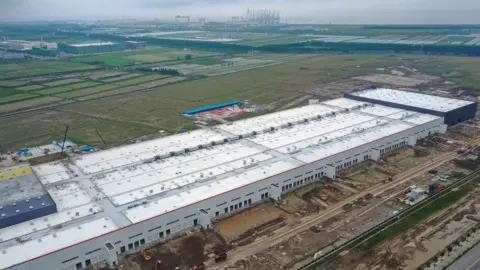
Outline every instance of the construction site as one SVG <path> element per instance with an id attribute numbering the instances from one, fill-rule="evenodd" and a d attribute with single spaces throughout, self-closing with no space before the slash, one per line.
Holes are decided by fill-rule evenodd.
<path id="1" fill-rule="evenodd" d="M 169 242 L 146 249 L 153 257 L 149 263 L 139 254 L 127 255 L 124 259 L 124 269 L 176 269 L 188 269 L 199 262 L 205 262 L 205 269 L 247 269 L 251 270 L 284 269 L 293 269 L 318 251 L 325 251 L 339 245 L 409 206 L 399 201 L 415 185 L 426 191 L 431 184 L 442 176 L 454 181 L 472 171 L 458 164 L 458 159 L 465 157 L 465 153 L 457 155 L 463 149 L 476 147 L 478 128 L 468 124 L 462 124 L 451 129 L 445 135 L 428 137 L 421 141 L 418 146 L 395 150 L 383 156 L 379 162 L 367 162 L 339 173 L 335 181 L 324 179 L 295 190 L 285 195 L 281 201 L 265 203 L 242 211 L 233 216 L 216 221 L 212 230 L 192 230 Z M 390 255 L 372 256 L 373 262 L 369 262 L 356 269 L 368 269 L 376 263 L 382 265 L 390 258 L 392 253 L 404 254 L 406 260 L 413 256 L 413 248 L 403 252 L 391 248 Z M 337 260 L 330 269 L 349 269 L 352 258 L 363 261 L 367 260 L 352 252 L 341 261 L 346 265 L 339 268 Z M 456 208 L 447 211 L 451 219 L 444 220 L 448 215 L 444 213 L 441 217 L 431 218 L 428 222 L 438 227 L 451 221 Z M 228 258 L 226 262 L 215 263 L 214 255 L 228 251 Z M 466 200 L 457 207 L 468 207 L 476 204 Z M 420 231 L 410 235 L 406 239 L 414 239 L 420 235 Z M 162 262 L 155 267 L 157 260 Z M 428 230 L 432 236 L 434 231 Z M 395 242 L 398 248 L 402 246 Z"/>
<path id="2" fill-rule="evenodd" d="M 452 127 L 444 134 L 435 134 L 419 140 L 415 146 L 397 149 L 382 155 L 378 161 L 367 161 L 339 172 L 333 180 L 326 177 L 287 193 L 278 201 L 267 202 L 243 210 L 230 217 L 222 218 L 214 222 L 211 230 L 194 229 L 171 241 L 145 249 L 152 259 L 147 261 L 141 254 L 126 255 L 123 259 L 123 269 L 189 269 L 247 269 L 251 270 L 284 269 L 295 269 L 317 253 L 325 252 L 351 239 L 416 202 L 422 199 L 421 195 L 428 197 L 442 190 L 441 185 L 448 185 L 470 173 L 477 167 L 477 161 L 471 156 L 478 156 L 477 148 L 477 135 L 480 130 L 475 120 Z M 404 252 L 389 250 L 386 255 L 373 254 L 369 257 L 362 253 L 347 253 L 341 262 L 343 268 L 339 268 L 336 260 L 329 269 L 349 269 L 352 260 L 369 261 L 355 269 L 371 269 L 372 265 L 385 265 L 392 260 L 392 254 L 397 252 L 402 260 L 412 259 L 414 252 L 413 248 Z M 453 219 L 442 220 L 449 216 L 443 212 L 441 217 L 428 219 L 429 224 L 446 224 Z M 465 200 L 459 206 L 468 208 L 474 204 Z M 409 234 L 407 240 L 420 236 L 420 231 L 414 234 Z M 467 222 L 464 231 L 474 225 Z M 453 216 L 455 207 L 446 212 Z M 414 196 L 415 191 L 423 193 Z M 477 212 L 468 212 L 463 215 L 472 214 Z M 432 236 L 437 231 L 429 231 Z M 227 258 L 218 259 L 223 254 Z"/>
<path id="3" fill-rule="evenodd" d="M 240 269 L 245 270 L 296 269 L 410 207 L 434 196 L 476 170 L 478 163 L 478 135 L 479 129 L 475 98 L 467 93 L 458 91 L 444 92 L 444 80 L 398 67 L 382 70 L 391 74 L 401 72 L 404 76 L 386 74 L 351 77 L 316 87 L 298 90 L 301 96 L 285 106 L 294 108 L 234 121 L 228 119 L 268 108 L 251 104 L 249 100 L 241 99 L 187 110 L 179 113 L 190 119 L 210 123 L 197 125 L 198 131 L 181 130 L 171 137 L 161 132 L 151 139 L 105 150 L 72 146 L 68 151 L 68 158 L 58 161 L 59 152 L 66 146 L 65 142 L 37 148 L 24 148 L 1 157 L 5 162 L 30 161 L 34 156 L 55 155 L 55 162 L 35 164 L 0 173 L 0 182 L 9 187 L 22 175 L 18 171 L 30 171 L 45 195 L 50 196 L 56 209 L 33 220 L 20 213 L 23 222 L 11 221 L 0 231 L 0 269 L 22 270 L 43 269 L 48 266 L 52 269 L 93 269 L 160 270 Z M 429 259 L 421 252 L 434 253 L 450 242 L 442 240 L 441 228 L 461 232 L 472 227 L 476 218 L 475 205 L 470 202 L 477 191 L 472 188 L 471 193 L 447 210 L 433 215 L 421 226 L 438 229 L 421 231 L 418 227 L 404 236 L 389 239 L 372 250 L 352 250 L 343 254 L 326 269 L 351 269 L 351 262 L 359 263 L 359 269 L 388 269 L 388 265 L 398 262 L 412 270 Z M 18 197 L 24 201 L 34 200 L 35 194 Z M 431 90 L 419 90 L 427 84 Z M 22 258 L 8 255 L 22 253 Z"/>

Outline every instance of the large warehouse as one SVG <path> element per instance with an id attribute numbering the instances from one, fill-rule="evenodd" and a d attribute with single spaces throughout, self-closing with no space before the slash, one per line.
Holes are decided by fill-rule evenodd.
<path id="1" fill-rule="evenodd" d="M 269 200 L 279 200 L 283 194 L 324 177 L 334 179 L 337 172 L 367 160 L 379 160 L 383 154 L 401 147 L 415 145 L 418 139 L 437 133 L 445 133 L 447 128 L 442 117 L 344 98 L 282 111 L 222 125 L 73 157 L 67 162 L 62 161 L 32 166 L 33 172 L 56 205 L 57 212 L 0 229 L 0 269 L 23 270 L 48 269 L 53 270 L 80 269 L 103 261 L 111 265 L 117 265 L 117 254 L 136 251 L 145 245 L 159 242 L 194 226 L 211 227 L 214 220 L 234 214 L 247 207 Z"/>
<path id="2" fill-rule="evenodd" d="M 378 88 L 347 93 L 343 96 L 350 99 L 403 109 L 429 114 L 436 115 L 444 118 L 444 123 L 450 126 L 467 120 L 475 117 L 477 106 L 476 102 L 467 101 L 435 96 L 412 92 L 402 91 L 382 88 Z"/>
<path id="3" fill-rule="evenodd" d="M 99 42 L 95 43 L 88 43 L 72 44 L 58 43 L 58 49 L 63 52 L 71 54 L 88 54 L 103 53 L 123 51 L 124 49 L 124 45 L 120 43 L 106 42 Z"/>

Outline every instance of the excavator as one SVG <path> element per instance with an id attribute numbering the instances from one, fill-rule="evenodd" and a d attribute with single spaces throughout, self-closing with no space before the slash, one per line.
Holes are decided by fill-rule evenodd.
<path id="1" fill-rule="evenodd" d="M 145 249 L 141 249 L 140 252 L 141 256 L 143 257 L 145 261 L 150 261 L 152 257 L 150 257 L 152 256 L 143 250 Z"/>

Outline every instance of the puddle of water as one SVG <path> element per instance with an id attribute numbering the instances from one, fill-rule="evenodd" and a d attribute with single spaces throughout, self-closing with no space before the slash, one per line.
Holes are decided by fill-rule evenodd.
<path id="1" fill-rule="evenodd" d="M 440 231 L 436 233 L 429 239 L 422 242 L 422 243 L 427 250 L 426 252 L 416 249 L 413 260 L 405 260 L 406 266 L 404 269 L 416 269 L 439 252 L 447 247 L 451 243 L 457 239 L 470 228 L 474 226 L 476 222 L 466 219 L 461 220 L 463 221 L 452 221 L 447 224 L 445 228 Z"/>

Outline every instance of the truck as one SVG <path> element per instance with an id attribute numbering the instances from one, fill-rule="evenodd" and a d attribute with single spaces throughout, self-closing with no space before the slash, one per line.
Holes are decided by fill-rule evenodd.
<path id="1" fill-rule="evenodd" d="M 192 267 L 192 270 L 205 270 L 206 268 L 205 264 L 203 263 L 196 265 Z"/>
<path id="2" fill-rule="evenodd" d="M 226 260 L 227 258 L 227 254 L 225 253 L 220 253 L 222 254 L 215 255 L 214 259 L 215 261 L 215 263 L 221 262 Z"/>

